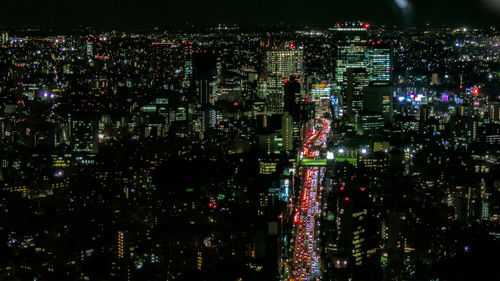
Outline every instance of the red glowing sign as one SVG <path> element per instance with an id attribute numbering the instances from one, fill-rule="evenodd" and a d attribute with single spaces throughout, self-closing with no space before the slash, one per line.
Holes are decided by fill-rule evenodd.
<path id="1" fill-rule="evenodd" d="M 365 191 L 365 187 L 360 187 L 361 192 L 362 191 Z"/>
<path id="2" fill-rule="evenodd" d="M 340 190 L 343 191 L 344 189 L 343 185 L 342 187 L 341 185 Z"/>
<path id="3" fill-rule="evenodd" d="M 238 106 L 240 104 L 238 102 L 234 102 L 233 105 L 234 106 Z"/>
<path id="4" fill-rule="evenodd" d="M 367 29 L 371 28 L 370 27 L 370 24 L 366 24 L 363 26 Z"/>
<path id="5" fill-rule="evenodd" d="M 351 199 L 349 197 L 345 197 L 344 199 L 345 201 L 349 201 Z"/>
<path id="6" fill-rule="evenodd" d="M 475 95 L 478 95 L 479 91 L 479 89 L 476 85 L 476 87 L 474 87 L 472 92 L 474 96 Z"/>
<path id="7" fill-rule="evenodd" d="M 290 48 L 294 48 L 295 45 L 292 43 L 289 44 Z"/>

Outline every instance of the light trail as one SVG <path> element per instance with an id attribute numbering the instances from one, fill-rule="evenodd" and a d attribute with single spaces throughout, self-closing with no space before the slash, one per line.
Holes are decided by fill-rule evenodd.
<path id="1" fill-rule="evenodd" d="M 319 224 L 321 193 L 321 185 L 325 171 L 325 167 L 315 166 L 311 166 L 306 168 L 301 168 L 300 174 L 301 182 L 301 193 L 300 200 L 295 208 L 294 225 L 295 229 L 293 255 L 291 266 L 291 275 L 288 280 L 321 280 L 320 261 L 320 242 Z M 319 118 L 307 123 L 306 134 L 301 153 L 302 157 L 306 158 L 315 159 L 325 153 L 330 127 L 330 123 L 325 119 Z"/>

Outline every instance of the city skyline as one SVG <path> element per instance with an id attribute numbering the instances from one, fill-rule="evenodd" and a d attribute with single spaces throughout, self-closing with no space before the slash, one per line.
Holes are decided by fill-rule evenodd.
<path id="1" fill-rule="evenodd" d="M 500 252 L 500 30 L 484 18 L 485 25 L 468 25 L 462 17 L 457 24 L 415 25 L 420 12 L 433 14 L 451 2 L 417 4 L 396 0 L 406 17 L 395 26 L 368 21 L 329 21 L 323 26 L 303 26 L 297 22 L 313 20 L 309 11 L 293 5 L 279 12 L 272 1 L 267 10 L 254 15 L 249 3 L 218 2 L 195 5 L 201 26 L 185 25 L 168 29 L 153 24 L 141 29 L 138 22 L 162 13 L 162 8 L 151 14 L 153 1 L 120 7 L 111 15 L 105 7 L 116 6 L 113 0 L 68 13 L 63 9 L 78 7 L 69 2 L 50 11 L 62 16 L 32 27 L 0 28 L 0 280 L 155 281 L 421 281 L 500 280 L 497 257 Z M 239 13 L 215 17 L 212 8 L 221 13 L 234 11 L 231 7 L 249 8 L 238 24 L 212 24 L 211 20 L 228 21 Z M 265 25 L 266 12 L 274 20 L 297 13 L 304 16 L 290 24 Z M 378 17 L 386 17 L 386 6 L 364 6 Z M 97 27 L 107 14 L 114 28 Z M 243 26 L 247 19 L 260 23 L 257 27 Z M 49 19 L 43 2 L 37 11 Z M 323 8 L 323 1 L 306 4 Z M 358 9 L 363 0 L 350 3 Z M 465 8 L 468 4 L 455 2 L 456 7 Z M 75 29 L 68 21 L 83 25 Z M 104 7 L 93 14 L 87 11 Z M 182 6 L 171 5 L 174 12 Z M 129 12 L 143 15 L 128 17 Z M 190 17 L 179 12 L 178 18 Z"/>

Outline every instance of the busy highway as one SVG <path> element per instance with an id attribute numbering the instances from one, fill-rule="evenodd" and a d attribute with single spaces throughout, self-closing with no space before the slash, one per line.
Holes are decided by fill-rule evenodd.
<path id="1" fill-rule="evenodd" d="M 293 249 L 293 257 L 290 264 L 291 272 L 289 280 L 321 280 L 319 239 L 320 235 L 320 223 L 319 218 L 320 214 L 322 183 L 325 171 L 325 167 L 321 166 L 304 166 L 300 168 L 300 195 L 295 206 L 293 223 L 294 225 L 294 233 L 292 245 Z M 329 120 L 322 118 L 318 118 L 311 121 L 306 124 L 306 133 L 300 155 L 300 159 L 315 159 L 325 156 L 330 127 Z"/>

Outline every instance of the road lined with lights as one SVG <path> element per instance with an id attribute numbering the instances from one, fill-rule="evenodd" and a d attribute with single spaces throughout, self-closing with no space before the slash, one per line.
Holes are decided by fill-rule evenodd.
<path id="1" fill-rule="evenodd" d="M 321 280 L 320 259 L 320 243 L 319 221 L 322 183 L 325 171 L 325 167 L 317 166 L 310 166 L 300 171 L 301 185 L 301 193 L 295 209 L 294 224 L 293 258 L 290 266 L 292 270 L 289 280 Z M 330 127 L 330 122 L 323 118 L 318 118 L 306 124 L 306 134 L 301 153 L 301 159 L 307 158 L 312 159 L 316 159 L 325 155 Z"/>

